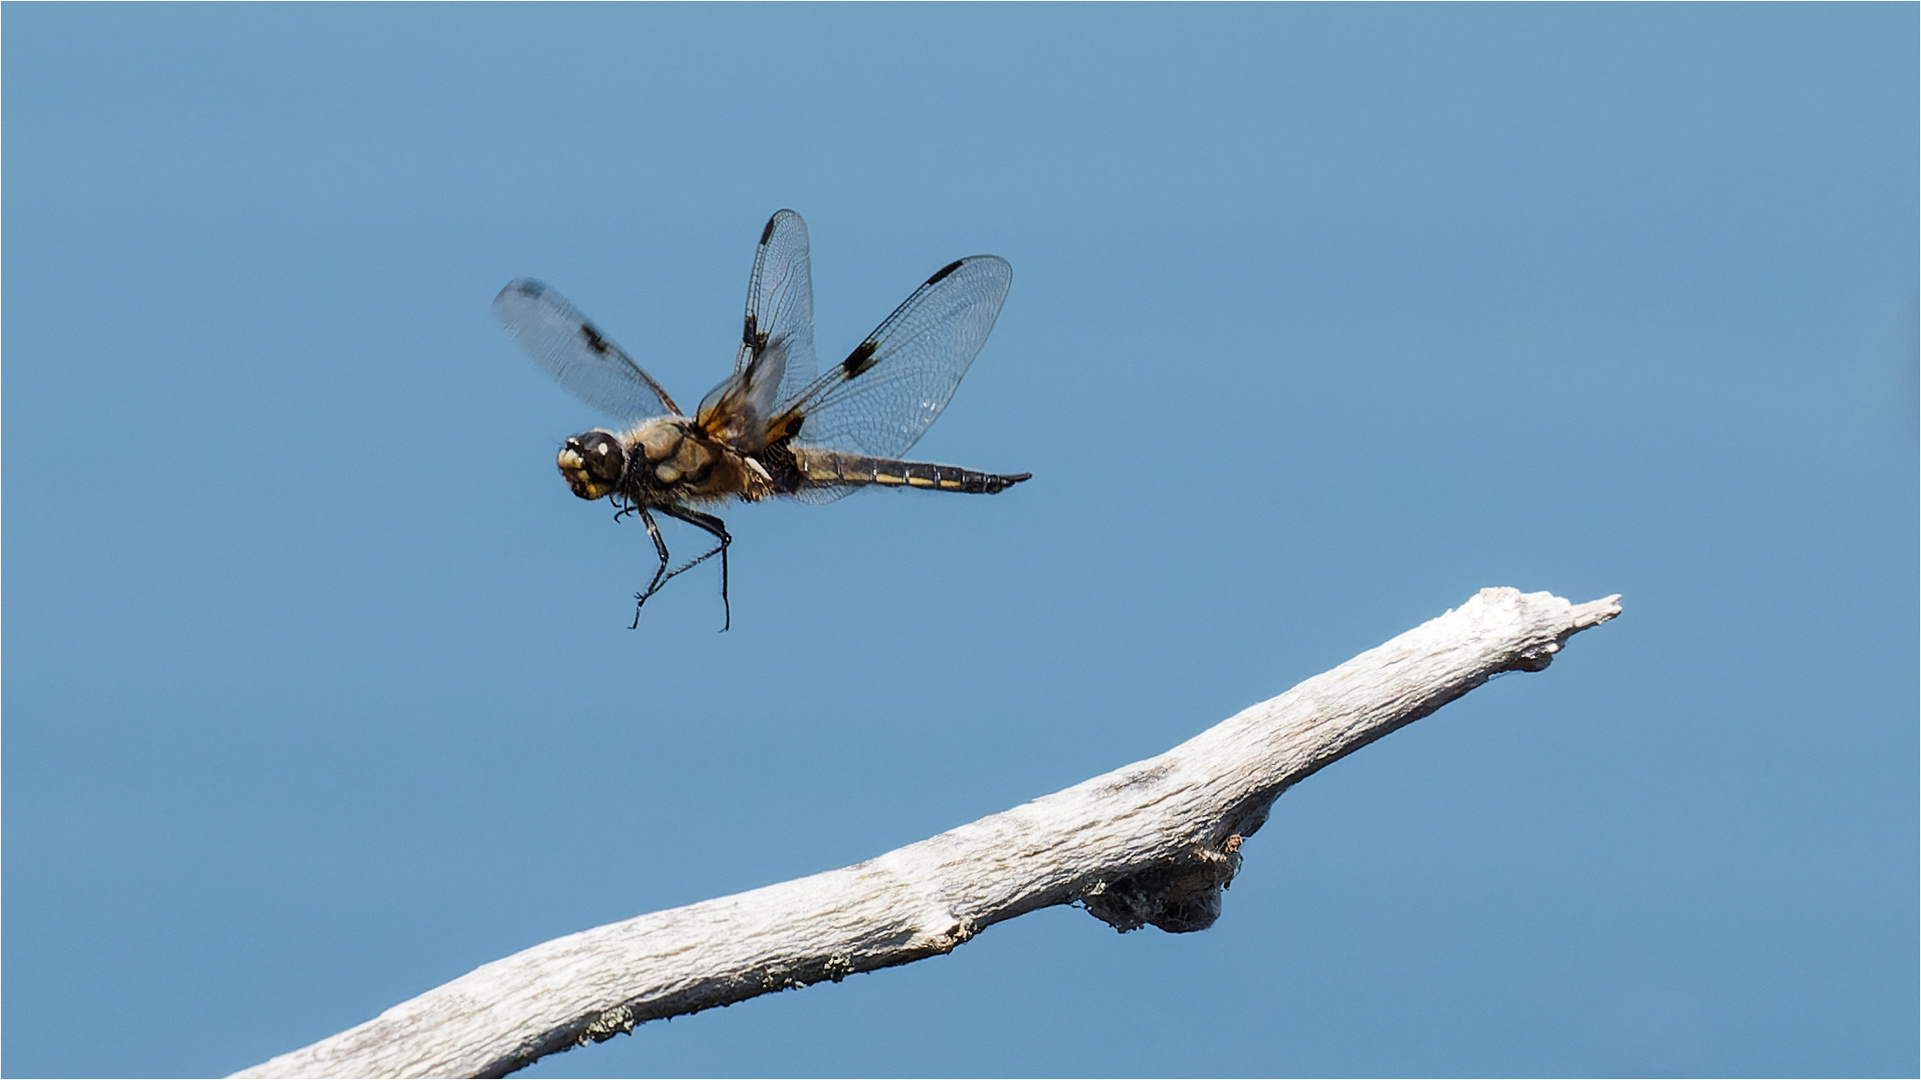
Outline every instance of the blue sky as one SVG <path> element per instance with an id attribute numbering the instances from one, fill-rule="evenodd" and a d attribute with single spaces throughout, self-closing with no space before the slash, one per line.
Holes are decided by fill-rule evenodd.
<path id="1" fill-rule="evenodd" d="M 951 956 L 681 1019 L 541 1063 L 526 1075 L 1413 1074 L 1913 1075 L 1917 1061 L 1916 9 L 1912 6 L 670 7 L 7 6 L 4 13 L 4 1058 L 8 1075 L 219 1075 L 330 1034 L 487 961 L 566 932 L 854 862 L 1151 754 L 1495 585 L 1625 600 L 1625 617 L 1576 639 L 1549 672 L 1506 678 L 1315 776 L 1280 800 L 1211 931 L 1121 934 L 1066 908 L 998 925 Z M 1013 291 L 981 358 L 916 456 L 1035 479 L 992 499 L 877 491 L 829 506 L 734 507 L 733 632 L 721 635 L 713 577 L 690 572 L 625 629 L 651 554 L 642 531 L 570 496 L 552 466 L 559 440 L 599 421 L 514 350 L 487 310 L 506 280 L 535 275 L 573 298 L 686 404 L 728 369 L 757 229 L 783 205 L 810 222 L 820 354 L 838 358 L 934 268 L 979 251 L 1012 261 Z"/>

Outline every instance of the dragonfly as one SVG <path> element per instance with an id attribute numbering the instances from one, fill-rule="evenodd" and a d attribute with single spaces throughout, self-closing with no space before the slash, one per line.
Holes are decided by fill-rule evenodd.
<path id="1" fill-rule="evenodd" d="M 576 398 L 621 423 L 620 428 L 596 428 L 567 439 L 556 459 L 560 473 L 576 497 L 611 500 L 618 520 L 633 514 L 644 524 L 659 561 L 651 580 L 637 595 L 632 629 L 638 627 L 644 604 L 674 578 L 718 555 L 725 631 L 732 626 L 727 581 L 730 534 L 724 521 L 705 507 L 783 497 L 823 504 L 872 485 L 989 495 L 1031 478 L 1031 473 L 994 473 L 901 459 L 943 412 L 996 322 L 1011 282 L 1011 266 L 998 256 L 976 255 L 951 262 L 935 272 L 845 357 L 823 373 L 817 373 L 808 231 L 799 213 L 781 209 L 766 223 L 758 242 L 733 371 L 689 414 L 611 338 L 550 286 L 527 277 L 509 282 L 492 302 L 495 316 L 509 337 Z M 714 538 L 714 548 L 674 568 L 655 514 L 692 524 Z"/>

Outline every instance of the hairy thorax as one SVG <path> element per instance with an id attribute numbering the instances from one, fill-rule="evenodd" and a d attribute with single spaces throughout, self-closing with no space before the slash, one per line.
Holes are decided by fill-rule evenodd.
<path id="1" fill-rule="evenodd" d="M 677 416 L 649 420 L 621 436 L 600 428 L 569 439 L 556 462 L 574 494 L 589 500 L 614 494 L 641 505 L 714 503 L 734 497 L 753 502 L 776 492 L 765 469 L 756 461 L 709 437 L 692 419 Z"/>

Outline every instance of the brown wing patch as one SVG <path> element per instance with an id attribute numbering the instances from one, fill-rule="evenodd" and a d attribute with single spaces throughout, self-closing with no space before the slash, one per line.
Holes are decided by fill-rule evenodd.
<path id="1" fill-rule="evenodd" d="M 774 419 L 768 426 L 767 441 L 770 445 L 790 440 L 800 433 L 805 418 L 803 414 L 796 411 L 790 411 Z"/>

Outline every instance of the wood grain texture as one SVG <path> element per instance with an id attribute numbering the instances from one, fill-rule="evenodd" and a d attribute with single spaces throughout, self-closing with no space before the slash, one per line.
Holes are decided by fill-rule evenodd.
<path id="1" fill-rule="evenodd" d="M 989 925 L 1044 907 L 1074 902 L 1123 931 L 1151 924 L 1173 933 L 1204 929 L 1219 916 L 1223 889 L 1239 869 L 1241 841 L 1262 825 L 1273 801 L 1287 787 L 1358 748 L 1430 713 L 1504 671 L 1542 671 L 1571 635 L 1619 615 L 1618 596 L 1578 605 L 1545 593 L 1485 589 L 1463 605 L 1156 756 L 856 865 L 568 935 L 492 963 L 393 1008 L 362 1025 L 234 1075 L 247 1077 L 502 1076 L 545 1055 L 629 1031 L 637 1024 L 949 952 Z"/>

